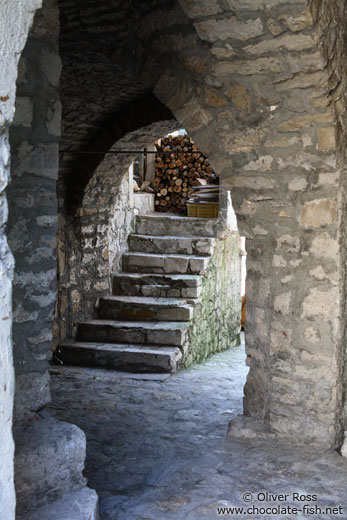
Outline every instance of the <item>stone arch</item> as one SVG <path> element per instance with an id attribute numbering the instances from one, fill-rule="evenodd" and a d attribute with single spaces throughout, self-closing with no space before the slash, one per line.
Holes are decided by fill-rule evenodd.
<path id="1" fill-rule="evenodd" d="M 139 153 L 116 155 L 106 155 L 95 170 L 84 191 L 82 203 L 78 210 L 76 217 L 72 220 L 69 216 L 60 216 L 58 244 L 59 267 L 58 316 L 58 325 L 60 329 L 60 339 L 73 336 L 75 323 L 84 319 L 92 317 L 95 303 L 98 297 L 111 292 L 111 275 L 118 266 L 122 253 L 127 247 L 127 238 L 133 227 L 135 214 L 129 198 L 133 188 L 129 184 L 129 168 Z M 159 138 L 181 126 L 173 119 L 156 122 L 129 132 L 114 144 L 109 150 L 141 150 L 152 145 Z"/>
<path id="2" fill-rule="evenodd" d="M 83 143 L 83 150 L 98 152 L 106 151 L 110 149 L 114 143 L 121 139 L 126 135 L 139 128 L 144 127 L 156 121 L 160 121 L 172 118 L 170 111 L 152 94 L 147 94 L 121 108 L 119 111 L 106 115 L 99 121 L 96 129 L 89 137 L 87 143 Z M 65 154 L 62 158 L 63 162 L 61 175 L 64 177 L 61 181 L 64 186 L 65 202 L 65 211 L 71 215 L 75 215 L 82 202 L 85 188 L 104 156 L 97 152 L 95 155 L 84 156 L 83 154 L 75 156 Z"/>
<path id="3" fill-rule="evenodd" d="M 341 227 L 343 215 L 338 191 L 341 180 L 341 170 L 336 161 L 335 138 L 344 133 L 342 65 L 344 31 L 325 30 L 330 23 L 344 16 L 343 10 L 313 1 L 289 3 L 282 0 L 235 0 L 206 2 L 202 0 L 166 4 L 160 0 L 145 5 L 132 1 L 131 17 L 132 31 L 131 41 L 123 38 L 112 55 L 122 67 L 130 54 L 132 73 L 139 71 L 142 85 L 154 93 L 189 132 L 233 194 L 233 202 L 241 234 L 247 236 L 248 262 L 248 310 L 247 351 L 250 370 L 245 390 L 245 413 L 262 422 L 266 429 L 293 440 L 323 443 L 334 446 L 340 442 L 341 428 L 343 299 L 339 288 L 343 286 Z M 97 42 L 93 40 L 93 52 L 97 52 Z M 116 30 L 119 19 L 108 33 Z M 339 112 L 339 124 L 334 120 Z M 87 16 L 93 17 L 93 8 Z"/>
<path id="4" fill-rule="evenodd" d="M 156 40 L 155 30 L 146 40 L 150 42 L 148 59 L 142 70 L 142 80 L 171 111 L 193 137 L 233 195 L 233 204 L 238 220 L 240 233 L 247 237 L 248 267 L 247 297 L 248 309 L 246 340 L 250 371 L 245 389 L 245 414 L 263 422 L 266 428 L 285 438 L 336 445 L 340 437 L 342 382 L 341 378 L 342 332 L 340 326 L 343 308 L 340 289 L 343 279 L 340 267 L 341 245 L 341 213 L 338 190 L 341 180 L 341 170 L 336 162 L 335 115 L 331 102 L 339 96 L 333 89 L 339 85 L 327 61 L 332 61 L 317 43 L 317 18 L 322 28 L 338 14 L 328 7 L 319 15 L 316 3 L 299 2 L 294 4 L 267 0 L 257 2 L 237 1 L 209 3 L 198 1 L 180 3 L 200 37 L 200 49 L 185 44 L 184 35 L 176 34 L 181 46 L 180 50 L 151 53 L 150 48 Z M 334 36 L 330 33 L 324 45 L 334 45 Z"/>

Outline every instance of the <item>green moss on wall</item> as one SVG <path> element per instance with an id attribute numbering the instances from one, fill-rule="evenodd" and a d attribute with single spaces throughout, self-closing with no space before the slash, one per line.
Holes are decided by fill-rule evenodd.
<path id="1" fill-rule="evenodd" d="M 189 341 L 188 350 L 182 361 L 181 367 L 186 367 L 204 360 L 214 353 L 223 351 L 240 343 L 241 317 L 239 234 L 236 232 L 232 232 L 224 239 L 216 239 L 215 249 L 208 266 L 207 272 L 203 278 L 202 292 L 195 309 L 194 317 L 188 331 Z"/>

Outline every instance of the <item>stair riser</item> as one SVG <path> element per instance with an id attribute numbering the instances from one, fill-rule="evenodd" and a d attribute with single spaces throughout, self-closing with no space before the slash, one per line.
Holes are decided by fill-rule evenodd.
<path id="1" fill-rule="evenodd" d="M 178 257 L 174 258 L 149 256 L 133 255 L 124 254 L 122 258 L 122 267 L 124 272 L 136 272 L 145 273 L 149 271 L 158 274 L 203 274 L 206 270 L 209 258 L 208 257 L 192 258 L 182 258 Z"/>
<path id="2" fill-rule="evenodd" d="M 80 323 L 78 327 L 77 336 L 78 341 L 114 343 L 141 344 L 162 345 L 182 346 L 185 342 L 186 336 L 186 332 L 181 330 L 174 330 L 158 329 L 160 330 L 138 328 L 136 329 L 124 327 L 113 327 L 112 325 Z"/>
<path id="3" fill-rule="evenodd" d="M 129 250 L 135 252 L 142 252 L 160 254 L 164 253 L 169 254 L 181 254 L 201 256 L 207 256 L 212 254 L 213 247 L 211 239 L 205 238 L 206 239 L 186 238 L 156 238 L 152 237 L 148 238 L 143 237 L 139 237 L 135 235 L 129 235 Z"/>
<path id="4" fill-rule="evenodd" d="M 182 356 L 180 352 L 171 355 L 167 354 L 161 354 L 159 355 L 146 353 L 120 352 L 116 352 L 107 350 L 101 351 L 90 348 L 69 347 L 61 346 L 59 349 L 59 357 L 64 363 L 72 365 L 91 367 L 96 367 L 143 373 L 147 372 L 154 373 L 171 373 L 175 371 L 178 362 Z"/>
<path id="5" fill-rule="evenodd" d="M 130 278 L 118 277 L 116 275 L 113 279 L 113 295 L 135 296 L 156 297 L 181 298 L 198 298 L 201 293 L 201 286 L 194 287 L 190 287 L 183 281 L 173 281 L 169 282 L 163 278 L 163 283 L 149 279 L 137 279 L 135 280 Z"/>
<path id="6" fill-rule="evenodd" d="M 171 219 L 163 218 L 161 219 L 157 218 L 153 219 L 140 217 L 137 217 L 136 222 L 136 233 L 143 235 L 169 236 L 198 237 L 215 237 L 217 225 L 216 220 L 204 219 L 199 220 L 191 219 Z"/>
<path id="7" fill-rule="evenodd" d="M 193 307 L 185 307 L 167 308 L 169 307 L 156 308 L 148 306 L 133 306 L 101 299 L 99 305 L 98 314 L 101 319 L 112 319 L 119 320 L 140 321 L 190 321 L 193 316 Z"/>

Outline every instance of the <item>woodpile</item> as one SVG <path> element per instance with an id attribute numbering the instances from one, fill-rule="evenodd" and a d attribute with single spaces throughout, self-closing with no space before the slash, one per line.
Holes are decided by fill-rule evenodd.
<path id="1" fill-rule="evenodd" d="M 190 197 L 195 186 L 200 186 L 218 183 L 218 178 L 211 167 L 207 158 L 200 152 L 192 139 L 187 135 L 178 135 L 177 137 L 169 136 L 159 140 L 156 144 L 157 152 L 155 162 L 155 176 L 153 182 L 153 186 L 155 194 L 155 210 L 161 212 L 170 212 L 182 214 L 186 214 L 186 202 Z"/>

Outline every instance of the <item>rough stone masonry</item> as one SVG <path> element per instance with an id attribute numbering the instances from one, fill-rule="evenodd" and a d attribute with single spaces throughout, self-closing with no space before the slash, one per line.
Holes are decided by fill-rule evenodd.
<path id="1" fill-rule="evenodd" d="M 240 232 L 247 237 L 247 318 L 246 345 L 250 371 L 245 389 L 245 413 L 264 421 L 269 429 L 287 438 L 335 445 L 341 432 L 342 374 L 343 287 L 341 227 L 344 214 L 340 190 L 342 168 L 337 164 L 334 103 L 339 100 L 338 80 L 332 72 L 329 63 L 332 53 L 344 55 L 341 40 L 331 35 L 329 57 L 318 41 L 316 21 L 319 11 L 303 2 L 287 2 L 274 0 L 213 2 L 179 2 L 199 34 L 200 44 L 194 47 L 180 35 L 176 36 L 180 43 L 171 54 L 165 49 L 165 67 L 163 71 L 157 31 L 146 32 L 146 45 L 156 49 L 156 56 L 151 55 L 143 69 L 142 77 L 187 129 L 232 191 Z M 323 12 L 329 12 L 328 3 L 323 2 Z M 324 27 L 332 20 L 326 15 Z"/>
<path id="2" fill-rule="evenodd" d="M 59 1 L 64 26 L 59 51 L 66 58 L 64 89 L 65 116 L 71 124 L 64 127 L 77 148 L 102 132 L 103 123 L 113 121 L 124 106 L 121 96 L 114 100 L 101 71 L 108 71 L 107 79 L 126 70 L 130 96 L 125 96 L 129 105 L 143 95 L 155 94 L 189 132 L 233 194 L 233 202 L 241 234 L 247 237 L 248 264 L 246 345 L 250 371 L 245 390 L 245 413 L 265 423 L 268 429 L 293 441 L 319 442 L 332 447 L 340 445 L 346 424 L 343 412 L 345 401 L 345 254 L 345 105 L 346 19 L 344 2 L 265 0 L 203 0 L 132 2 L 119 11 L 119 0 L 104 3 Z M 1 2 L 0 157 L 2 193 L 8 184 L 10 163 L 8 136 L 13 117 L 16 92 L 15 80 L 19 73 L 18 114 L 13 139 L 26 170 L 14 159 L 13 188 L 20 176 L 28 182 L 24 202 L 32 213 L 33 229 L 32 243 L 35 256 L 26 255 L 19 244 L 17 287 L 26 307 L 19 309 L 17 325 L 23 331 L 24 341 L 15 341 L 22 353 L 19 360 L 21 382 L 29 373 L 27 392 L 39 406 L 49 400 L 48 385 L 44 382 L 54 306 L 54 285 L 53 260 L 47 256 L 52 250 L 56 213 L 54 196 L 60 111 L 56 92 L 59 63 L 56 46 L 58 10 L 52 7 L 45 32 L 34 35 L 33 50 L 41 57 L 35 61 L 35 83 L 18 64 L 39 1 L 21 0 L 14 2 Z M 0 462 L 2 515 L 11 520 L 14 514 L 11 423 L 14 386 L 11 340 L 11 281 L 13 264 L 6 240 L 7 202 L 2 194 L 1 284 L 0 419 L 3 454 Z M 78 105 L 76 130 L 73 110 L 69 111 L 68 79 L 73 76 L 75 95 L 88 90 L 85 71 L 93 63 L 90 85 L 99 94 L 100 105 L 92 95 L 84 112 L 84 99 Z M 21 238 L 26 236 L 28 225 L 19 217 L 11 222 Z M 34 291 L 26 298 L 23 273 L 28 273 Z M 85 18 L 70 16 L 72 9 L 79 9 Z M 35 142 L 29 142 L 30 127 L 35 128 Z M 34 196 L 32 174 L 36 176 L 38 191 Z M 74 68 L 73 58 L 82 66 Z M 38 202 L 39 192 L 46 202 Z"/>

